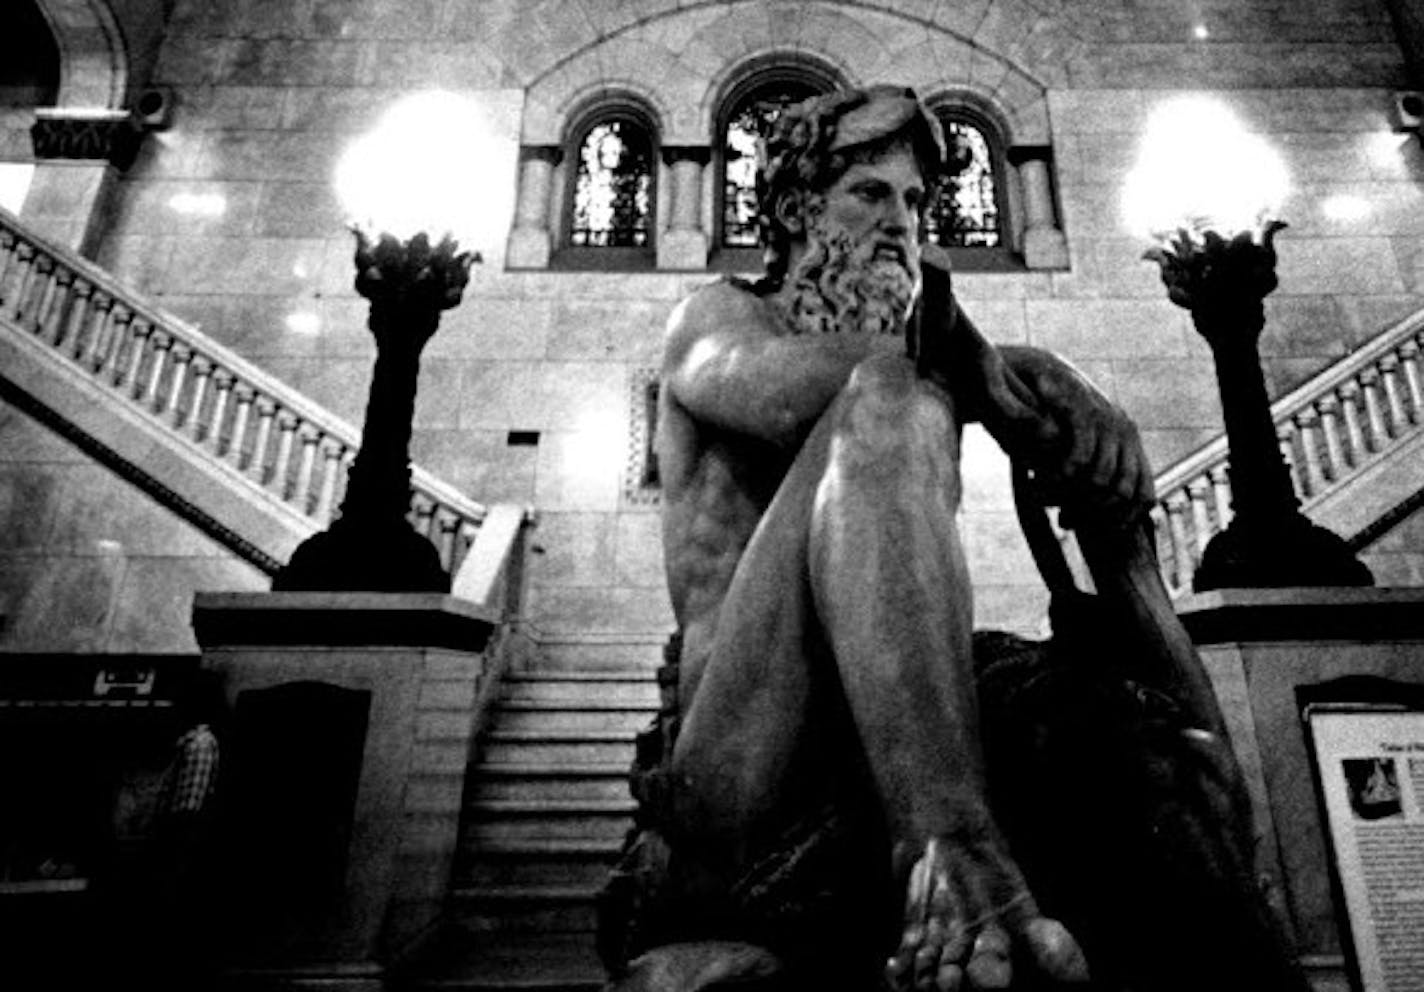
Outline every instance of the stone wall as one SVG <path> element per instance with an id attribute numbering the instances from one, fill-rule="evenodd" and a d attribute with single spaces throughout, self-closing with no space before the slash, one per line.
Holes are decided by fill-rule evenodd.
<path id="1" fill-rule="evenodd" d="M 507 227 L 515 198 L 517 144 L 535 121 L 559 121 L 570 100 L 608 83 L 649 86 L 669 129 L 695 130 L 721 84 L 743 59 L 765 51 L 802 51 L 826 60 L 856 82 L 897 78 L 967 87 L 1025 127 L 1046 127 L 1070 265 L 1066 271 L 963 273 L 955 283 L 968 311 L 994 340 L 1050 346 L 1076 363 L 1139 420 L 1154 464 L 1163 468 L 1221 430 L 1210 359 L 1185 314 L 1168 303 L 1143 247 L 1119 218 L 1118 199 L 1148 112 L 1180 91 L 1215 93 L 1284 154 L 1295 181 L 1280 245 L 1281 289 L 1269 301 L 1267 374 L 1276 393 L 1297 383 L 1422 302 L 1424 266 L 1420 143 L 1390 131 L 1391 92 L 1404 81 L 1403 59 L 1380 0 L 1262 0 L 1208 4 L 1003 0 L 702 4 L 485 0 L 230 2 L 178 0 L 153 79 L 175 90 L 174 126 L 153 136 L 121 185 L 98 259 L 158 302 L 358 423 L 372 356 L 362 302 L 350 291 L 350 244 L 330 182 L 337 155 L 401 94 L 438 85 L 478 97 L 497 129 L 492 152 L 508 183 L 490 191 L 491 213 Z M 503 234 L 479 246 L 488 259 L 428 350 L 417 414 L 416 460 L 483 500 L 526 500 L 540 511 L 529 599 L 536 623 L 558 630 L 661 630 L 670 623 L 662 587 L 655 506 L 627 491 L 635 386 L 657 360 L 661 327 L 675 299 L 713 275 L 687 272 L 589 273 L 505 270 Z M 979 585 L 980 623 L 1034 630 L 1044 603 L 1008 506 L 1002 459 L 976 442 L 964 531 Z"/>
<path id="2" fill-rule="evenodd" d="M 267 577 L 66 441 L 12 406 L 0 401 L 0 617 L 0 652 L 194 653 L 197 649 L 189 621 L 192 593 L 197 590 L 234 591 L 267 589 Z"/>

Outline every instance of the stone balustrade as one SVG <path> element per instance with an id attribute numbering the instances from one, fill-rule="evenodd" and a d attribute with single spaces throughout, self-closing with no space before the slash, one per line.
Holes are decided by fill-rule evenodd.
<path id="1" fill-rule="evenodd" d="M 1424 314 L 1422 310 L 1400 322 L 1271 405 L 1281 450 L 1304 511 L 1354 478 L 1424 428 L 1424 395 L 1421 391 L 1424 339 Z M 1167 584 L 1174 595 L 1190 591 L 1192 577 L 1208 540 L 1232 519 L 1227 443 L 1223 435 L 1156 478 L 1159 504 L 1154 511 L 1161 560 Z"/>
<path id="2" fill-rule="evenodd" d="M 359 431 L 177 318 L 146 305 L 99 268 L 31 233 L 12 214 L 0 209 L 0 317 L 32 335 L 115 394 L 310 519 L 317 528 L 326 526 L 343 496 L 347 473 L 359 445 Z M 437 546 L 445 569 L 455 575 L 486 517 L 486 508 L 419 468 L 413 470 L 410 521 Z"/>

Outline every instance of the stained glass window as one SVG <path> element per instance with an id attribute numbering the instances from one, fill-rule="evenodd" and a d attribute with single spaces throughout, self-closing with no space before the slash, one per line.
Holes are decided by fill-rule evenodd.
<path id="1" fill-rule="evenodd" d="M 757 219 L 758 207 L 756 191 L 757 147 L 759 140 L 765 136 L 783 108 L 807 98 L 820 91 L 807 83 L 789 81 L 759 88 L 739 103 L 728 118 L 723 145 L 722 244 L 727 247 L 755 247 L 759 244 Z"/>
<path id="2" fill-rule="evenodd" d="M 945 247 L 997 247 L 1001 245 L 1000 219 L 993 159 L 990 147 L 982 131 L 971 123 L 961 120 L 941 118 L 947 144 L 952 146 L 956 139 L 966 145 L 970 154 L 969 164 L 957 175 L 942 177 L 939 181 L 936 201 L 925 217 L 925 241 Z"/>
<path id="3" fill-rule="evenodd" d="M 579 149 L 574 189 L 570 244 L 579 247 L 646 247 L 650 242 L 652 223 L 651 197 L 653 170 L 652 142 L 647 132 L 631 121 L 611 120 L 597 124 L 588 131 Z"/>

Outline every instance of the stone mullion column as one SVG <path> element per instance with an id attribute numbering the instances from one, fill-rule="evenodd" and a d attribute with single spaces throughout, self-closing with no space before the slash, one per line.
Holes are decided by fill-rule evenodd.
<path id="1" fill-rule="evenodd" d="M 514 268 L 548 268 L 553 243 L 551 220 L 552 189 L 554 170 L 563 156 L 560 146 L 524 146 L 521 152 L 519 187 L 514 224 L 508 248 L 507 264 Z"/>
<path id="2" fill-rule="evenodd" d="M 670 223 L 658 239 L 657 263 L 658 269 L 706 269 L 708 253 L 708 237 L 701 227 L 701 204 L 704 168 L 710 160 L 711 149 L 706 146 L 665 146 L 662 150 L 663 161 L 671 171 L 672 187 L 669 199 Z"/>
<path id="3" fill-rule="evenodd" d="M 1023 251 L 1025 263 L 1029 269 L 1067 269 L 1069 262 L 1066 238 L 1060 227 L 1054 202 L 1050 169 L 1050 149 L 1045 146 L 1020 146 L 1010 150 L 1010 159 L 1017 167 L 1021 186 L 1024 217 Z"/>

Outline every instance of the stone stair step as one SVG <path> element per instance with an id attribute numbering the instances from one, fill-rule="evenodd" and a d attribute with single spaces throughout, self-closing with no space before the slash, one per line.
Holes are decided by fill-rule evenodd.
<path id="1" fill-rule="evenodd" d="M 592 685 L 604 687 L 605 691 L 593 695 L 574 691 L 566 693 L 547 691 L 551 689 L 564 689 L 562 685 L 545 684 L 536 684 L 536 692 L 506 693 L 495 702 L 495 712 L 521 712 L 632 711 L 651 714 L 658 710 L 656 691 L 644 694 L 642 685 L 618 683 L 577 683 L 569 684 L 576 690 Z M 607 691 L 610 687 L 618 692 Z"/>
<path id="2" fill-rule="evenodd" d="M 631 637 L 602 639 L 574 638 L 563 640 L 548 638 L 541 639 L 539 646 L 539 657 L 534 667 L 541 671 L 560 670 L 576 670 L 580 671 L 630 669 L 652 671 L 663 664 L 663 646 L 667 639 L 666 634 L 647 639 Z"/>
<path id="3" fill-rule="evenodd" d="M 518 816 L 487 820 L 472 820 L 462 828 L 462 847 L 473 854 L 490 841 L 534 840 L 539 839 L 593 839 L 620 842 L 633 822 L 630 814 L 598 813 L 580 815 L 571 813 L 551 816 Z"/>
<path id="4" fill-rule="evenodd" d="M 649 710 L 618 707 L 595 708 L 571 707 L 566 704 L 555 707 L 532 705 L 501 706 L 493 717 L 493 726 L 501 733 L 522 732 L 545 732 L 556 731 L 563 734 L 591 731 L 620 731 L 636 733 L 646 728 L 651 722 L 653 715 Z"/>
<path id="5" fill-rule="evenodd" d="M 480 765 L 475 768 L 469 784 L 469 799 L 476 802 L 487 800 L 539 800 L 548 799 L 615 800 L 629 798 L 628 766 L 620 764 L 592 765 L 582 768 L 541 764 L 501 766 Z"/>
<path id="6" fill-rule="evenodd" d="M 621 764 L 626 768 L 630 766 L 634 755 L 634 733 L 630 731 L 589 731 L 573 734 L 563 734 L 548 731 L 530 732 L 506 732 L 495 729 L 484 734 L 480 746 L 481 761 L 490 764 L 556 764 L 573 769 L 593 765 Z"/>
<path id="7" fill-rule="evenodd" d="M 475 932 L 454 928 L 400 977 L 398 989 L 411 992 L 599 992 L 607 978 L 598 959 L 591 933 L 555 933 Z"/>
<path id="8" fill-rule="evenodd" d="M 599 888 L 605 883 L 616 861 L 616 851 L 576 854 L 541 854 L 523 852 L 515 856 L 495 856 L 485 848 L 474 853 L 467 865 L 462 865 L 454 880 L 456 888 L 504 887 L 509 886 L 552 886 L 563 885 Z"/>
<path id="9" fill-rule="evenodd" d="M 451 900 L 451 916 L 460 928 L 475 932 L 592 932 L 596 926 L 595 899 L 598 887 L 554 885 L 550 886 L 520 886 L 480 887 L 454 890 Z"/>

